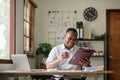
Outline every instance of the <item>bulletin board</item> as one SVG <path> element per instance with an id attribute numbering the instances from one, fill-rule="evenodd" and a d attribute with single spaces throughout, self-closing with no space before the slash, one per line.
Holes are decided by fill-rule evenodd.
<path id="1" fill-rule="evenodd" d="M 77 15 L 77 11 L 48 11 L 48 42 L 52 45 L 54 46 L 59 44 L 63 43 L 63 37 L 65 32 L 67 28 L 71 27 L 76 28 L 76 21 Z"/>

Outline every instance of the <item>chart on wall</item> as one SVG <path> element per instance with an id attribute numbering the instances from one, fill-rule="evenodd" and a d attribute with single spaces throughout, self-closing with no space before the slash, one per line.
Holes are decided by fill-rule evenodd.
<path id="1" fill-rule="evenodd" d="M 48 42 L 52 44 L 54 46 L 58 44 L 64 43 L 63 42 L 63 37 L 66 29 L 70 27 L 76 28 L 76 21 L 77 15 L 77 11 L 48 11 Z"/>

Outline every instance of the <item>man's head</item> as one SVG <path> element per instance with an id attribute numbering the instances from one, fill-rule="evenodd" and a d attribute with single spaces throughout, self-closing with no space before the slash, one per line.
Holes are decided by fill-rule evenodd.
<path id="1" fill-rule="evenodd" d="M 72 28 L 68 28 L 65 33 L 64 38 L 64 42 L 65 46 L 67 49 L 71 49 L 76 43 L 77 37 L 77 33 L 76 29 Z"/>

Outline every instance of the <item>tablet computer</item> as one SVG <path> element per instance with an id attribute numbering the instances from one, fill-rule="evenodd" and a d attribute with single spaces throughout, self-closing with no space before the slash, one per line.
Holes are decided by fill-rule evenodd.
<path id="1" fill-rule="evenodd" d="M 96 50 L 89 49 L 79 48 L 76 52 L 74 56 L 73 56 L 69 62 L 71 64 L 76 65 L 80 65 L 79 62 L 81 59 L 86 59 L 86 58 L 90 59 L 90 58 L 95 51 Z"/>

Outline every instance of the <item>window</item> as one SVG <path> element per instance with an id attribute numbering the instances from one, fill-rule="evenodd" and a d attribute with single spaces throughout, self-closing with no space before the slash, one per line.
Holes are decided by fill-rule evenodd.
<path id="1" fill-rule="evenodd" d="M 34 26 L 35 14 L 35 8 L 37 7 L 35 3 L 34 4 L 33 0 L 24 0 L 24 53 L 28 55 L 29 56 L 33 56 L 34 50 L 34 28 L 35 24 Z"/>
<path id="2" fill-rule="evenodd" d="M 14 44 L 15 42 L 14 37 L 15 39 L 15 30 L 13 29 L 15 29 L 14 25 L 15 27 L 15 22 L 14 18 L 15 14 L 15 9 L 14 11 L 15 7 L 14 9 L 15 5 L 15 0 L 0 0 L 0 63 L 6 63 L 10 62 L 10 55 L 15 53 L 15 44 Z"/>

